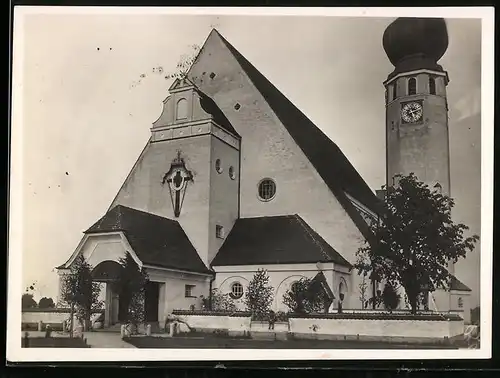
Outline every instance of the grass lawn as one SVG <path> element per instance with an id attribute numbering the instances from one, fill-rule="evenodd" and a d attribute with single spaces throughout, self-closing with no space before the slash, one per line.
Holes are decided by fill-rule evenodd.
<path id="1" fill-rule="evenodd" d="M 90 348 L 90 345 L 85 344 L 84 340 L 80 338 L 58 337 L 44 338 L 46 337 L 29 337 L 27 347 L 25 344 L 25 340 L 23 337 L 21 341 L 23 347 L 34 348 Z"/>
<path id="2" fill-rule="evenodd" d="M 287 341 L 243 339 L 215 337 L 208 335 L 202 338 L 186 337 L 176 337 L 172 338 L 158 337 L 135 337 L 123 339 L 127 342 L 138 348 L 196 348 L 217 349 L 221 348 L 228 349 L 314 349 L 458 349 L 458 346 L 446 345 L 401 344 L 366 341 L 322 340 L 291 340 Z"/>

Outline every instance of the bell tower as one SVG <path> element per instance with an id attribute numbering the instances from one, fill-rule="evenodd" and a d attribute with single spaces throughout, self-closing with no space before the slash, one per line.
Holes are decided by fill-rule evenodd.
<path id="1" fill-rule="evenodd" d="M 446 195 L 450 195 L 450 174 L 448 108 L 446 89 L 449 82 L 448 74 L 438 62 L 448 48 L 448 35 L 445 21 L 441 18 L 398 18 L 388 26 L 383 35 L 383 47 L 394 68 L 384 83 L 386 96 L 386 183 L 388 187 L 395 184 L 394 176 L 398 174 L 408 174 L 413 172 L 419 180 L 427 184 L 431 190 L 435 189 Z M 451 261 L 447 269 L 454 274 L 454 265 Z"/>
<path id="2" fill-rule="evenodd" d="M 393 179 L 396 174 L 408 174 L 413 172 L 419 180 L 447 195 L 450 193 L 449 145 L 448 124 L 448 108 L 446 90 L 449 80 L 447 72 L 437 62 L 444 54 L 448 46 L 448 36 L 445 20 L 438 18 L 398 18 L 388 26 L 383 35 L 383 45 L 388 58 L 395 68 L 384 83 L 386 94 L 386 172 L 387 186 L 394 185 Z"/>

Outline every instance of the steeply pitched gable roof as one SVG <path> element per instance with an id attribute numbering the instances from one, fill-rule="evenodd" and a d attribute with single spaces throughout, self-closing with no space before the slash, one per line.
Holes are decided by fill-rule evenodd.
<path id="1" fill-rule="evenodd" d="M 126 237 L 137 256 L 144 264 L 167 268 L 203 273 L 209 272 L 182 228 L 177 221 L 124 206 L 119 204 L 109 211 L 85 232 L 87 234 L 122 231 Z"/>
<path id="2" fill-rule="evenodd" d="M 298 215 L 284 215 L 267 217 L 241 218 L 237 220 L 222 246 L 211 264 L 213 266 L 239 265 L 284 264 L 330 262 L 349 267 L 352 266 Z"/>
<path id="3" fill-rule="evenodd" d="M 329 187 L 335 192 L 340 189 L 348 193 L 372 211 L 377 211 L 379 200 L 336 144 L 331 140 L 288 99 L 237 50 L 221 35 L 215 30 L 257 89 L 261 93 L 294 140 L 301 149 Z"/>
<path id="4" fill-rule="evenodd" d="M 255 87 L 261 94 L 297 144 L 306 156 L 366 239 L 370 241 L 373 236 L 368 225 L 346 194 L 347 193 L 369 209 L 375 213 L 380 213 L 384 210 L 380 205 L 380 201 L 367 185 L 336 144 L 332 141 L 318 128 L 298 109 L 266 78 L 239 52 L 223 37 L 214 28 L 206 43 L 215 36 L 221 40 L 246 74 Z"/>

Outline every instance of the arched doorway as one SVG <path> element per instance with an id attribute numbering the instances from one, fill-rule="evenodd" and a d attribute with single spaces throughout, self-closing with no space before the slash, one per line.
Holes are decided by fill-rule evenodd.
<path id="1" fill-rule="evenodd" d="M 105 297 L 104 306 L 105 314 L 104 325 L 108 327 L 117 323 L 125 319 L 127 310 L 124 305 L 126 301 L 120 301 L 120 294 L 117 285 L 122 267 L 118 262 L 107 260 L 98 264 L 92 271 L 92 277 L 95 282 L 105 283 Z"/>

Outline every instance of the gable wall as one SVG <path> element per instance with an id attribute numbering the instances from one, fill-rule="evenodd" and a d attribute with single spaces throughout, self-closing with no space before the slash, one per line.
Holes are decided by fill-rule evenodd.
<path id="1" fill-rule="evenodd" d="M 210 134 L 179 139 L 149 143 L 142 158 L 119 192 L 111 207 L 119 204 L 158 215 L 178 221 L 203 261 L 208 264 L 209 200 L 211 138 Z M 185 159 L 186 168 L 192 171 L 195 180 L 188 184 L 179 219 L 175 218 L 168 184 L 161 185 L 163 177 L 170 167 L 171 163 L 177 156 L 177 150 L 181 150 L 181 156 Z"/>
<path id="2" fill-rule="evenodd" d="M 267 216 L 298 213 L 314 229 L 349 261 L 353 261 L 355 252 L 363 239 L 355 225 L 276 116 L 271 110 L 262 96 L 254 87 L 232 55 L 217 35 L 212 33 L 191 70 L 190 77 L 200 89 L 212 97 L 241 136 L 241 166 L 240 217 Z M 271 202 L 263 202 L 258 199 L 257 186 L 260 180 L 269 176 L 277 183 L 277 195 Z M 233 108 L 236 102 L 242 106 L 238 111 Z M 211 71 L 217 74 L 213 80 L 209 76 Z"/>

